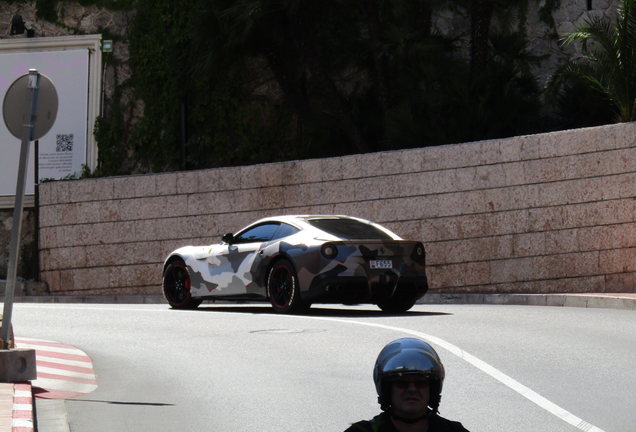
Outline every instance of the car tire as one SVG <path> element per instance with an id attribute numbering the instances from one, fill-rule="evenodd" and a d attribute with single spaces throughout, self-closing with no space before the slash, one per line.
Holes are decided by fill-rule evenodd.
<path id="1" fill-rule="evenodd" d="M 281 259 L 273 263 L 268 273 L 267 282 L 267 295 L 274 310 L 278 313 L 298 313 L 304 311 L 307 307 L 300 297 L 300 291 L 297 277 L 292 264 L 287 259 Z"/>
<path id="2" fill-rule="evenodd" d="M 200 299 L 192 298 L 190 288 L 190 276 L 184 261 L 180 259 L 175 259 L 169 263 L 164 272 L 162 285 L 164 297 L 173 309 L 196 309 L 201 303 Z"/>
<path id="3" fill-rule="evenodd" d="M 388 313 L 402 313 L 407 311 L 412 308 L 415 304 L 417 299 L 413 297 L 395 296 L 379 302 L 377 304 L 383 312 Z"/>

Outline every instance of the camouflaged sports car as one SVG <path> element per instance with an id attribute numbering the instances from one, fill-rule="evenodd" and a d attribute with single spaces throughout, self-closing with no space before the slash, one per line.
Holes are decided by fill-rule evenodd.
<path id="1" fill-rule="evenodd" d="M 375 303 L 385 312 L 402 312 L 411 308 L 428 290 L 425 268 L 425 249 L 421 242 L 404 240 L 384 227 L 366 220 L 345 216 L 305 215 L 272 217 L 257 221 L 235 234 L 227 234 L 222 237 L 222 243 L 205 246 L 186 246 L 173 251 L 166 260 L 163 269 L 163 294 L 172 308 L 182 309 L 195 308 L 205 299 L 244 300 L 259 300 L 268 299 L 276 312 L 285 313 L 301 312 L 314 303 L 336 302 L 346 304 Z"/>

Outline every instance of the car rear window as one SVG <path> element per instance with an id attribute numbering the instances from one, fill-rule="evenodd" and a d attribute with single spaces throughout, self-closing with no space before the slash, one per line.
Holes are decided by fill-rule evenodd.
<path id="1" fill-rule="evenodd" d="M 391 240 L 392 238 L 388 234 L 372 225 L 351 219 L 335 218 L 325 218 L 321 219 L 309 219 L 307 222 L 311 225 L 330 234 L 345 240 Z"/>

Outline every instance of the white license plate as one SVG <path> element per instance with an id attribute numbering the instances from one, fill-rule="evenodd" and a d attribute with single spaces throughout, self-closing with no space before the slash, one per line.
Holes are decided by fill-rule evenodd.
<path id="1" fill-rule="evenodd" d="M 370 268 L 373 269 L 392 269 L 392 261 L 390 260 L 370 260 Z"/>

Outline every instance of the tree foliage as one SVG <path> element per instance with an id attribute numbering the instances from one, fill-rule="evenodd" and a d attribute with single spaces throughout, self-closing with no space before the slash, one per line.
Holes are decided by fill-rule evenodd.
<path id="1" fill-rule="evenodd" d="M 567 91 L 578 84 L 583 83 L 601 95 L 596 97 L 602 101 L 597 106 L 602 113 L 606 112 L 607 101 L 615 108 L 617 121 L 636 121 L 636 0 L 624 0 L 619 8 L 616 21 L 613 26 L 608 18 L 595 16 L 587 19 L 585 23 L 563 40 L 565 44 L 581 43 L 582 56 L 567 63 L 560 69 L 551 82 L 551 90 L 562 98 Z"/>
<path id="2" fill-rule="evenodd" d="M 129 170 L 141 172 L 199 168 L 329 156 L 441 144 L 535 132 L 541 123 L 541 94 L 531 69 L 541 60 L 528 54 L 522 11 L 527 11 L 527 0 L 390 1 L 385 0 L 186 0 L 176 3 L 169 0 L 135 0 L 137 13 L 130 30 L 130 54 L 133 76 L 129 84 L 143 105 L 143 115 L 131 127 L 111 118 L 100 119 L 100 152 L 104 173 L 125 166 L 116 154 L 132 159 Z M 441 35 L 434 30 L 433 17 L 440 8 L 462 9 L 471 16 L 470 56 L 462 56 L 460 35 Z M 516 29 L 507 25 L 511 14 L 520 25 Z M 126 134 L 125 149 L 116 139 Z M 125 106 L 111 112 L 120 116 Z"/>
<path id="3" fill-rule="evenodd" d="M 130 36 L 131 66 L 134 72 L 132 85 L 137 95 L 144 103 L 144 115 L 136 125 L 130 140 L 137 164 L 136 169 L 143 171 L 160 171 L 197 168 L 240 163 L 264 162 L 272 152 L 268 147 L 283 144 L 277 141 L 277 131 L 264 129 L 265 115 L 274 115 L 275 108 L 263 115 L 258 98 L 253 93 L 254 77 L 246 58 L 231 52 L 218 43 L 225 31 L 211 2 L 200 0 L 185 0 L 181 2 L 139 0 L 137 8 L 148 12 L 137 15 Z"/>

